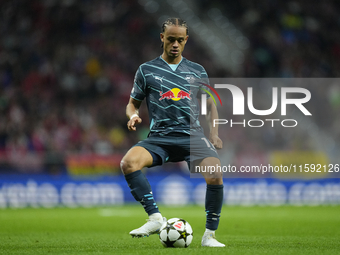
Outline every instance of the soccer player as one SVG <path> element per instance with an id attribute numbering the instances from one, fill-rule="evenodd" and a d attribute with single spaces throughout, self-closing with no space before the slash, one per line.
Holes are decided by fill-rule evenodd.
<path id="1" fill-rule="evenodd" d="M 210 125 L 209 141 L 204 135 L 199 122 L 199 102 L 197 98 L 201 92 L 202 82 L 208 83 L 208 77 L 204 68 L 200 65 L 186 59 L 181 55 L 188 39 L 188 28 L 186 22 L 179 18 L 169 18 L 163 23 L 160 38 L 162 42 L 163 51 L 162 55 L 153 60 L 140 65 L 136 73 L 134 83 L 129 102 L 126 108 L 126 114 L 129 119 L 127 126 L 130 131 L 136 131 L 136 125 L 143 121 L 138 115 L 142 100 L 146 99 L 150 122 L 150 132 L 147 138 L 134 146 L 126 153 L 121 162 L 121 169 L 135 199 L 141 203 L 149 217 L 148 222 L 139 228 L 129 232 L 134 237 L 142 237 L 157 233 L 163 223 L 166 219 L 162 217 L 157 205 L 154 200 L 149 182 L 141 171 L 142 167 L 150 167 L 170 162 L 187 161 L 190 170 L 194 165 L 203 167 L 221 165 L 216 149 L 222 148 L 222 142 L 218 136 L 218 128 Z M 202 238 L 202 246 L 215 247 L 223 247 L 226 246 L 215 239 L 215 231 L 218 227 L 223 200 L 223 184 L 222 173 L 202 173 L 207 183 L 205 208 L 206 212 L 206 230 Z M 218 118 L 217 110 L 210 96 L 207 100 L 207 108 L 211 121 Z"/>

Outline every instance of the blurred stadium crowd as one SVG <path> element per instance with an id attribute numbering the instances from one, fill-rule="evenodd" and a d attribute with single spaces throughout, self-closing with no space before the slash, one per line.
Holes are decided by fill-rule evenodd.
<path id="1" fill-rule="evenodd" d="M 43 160 L 62 160 L 66 153 L 94 153 L 104 155 L 115 153 L 122 154 L 139 139 L 145 138 L 148 132 L 148 118 L 145 110 L 140 113 L 144 121 L 136 133 L 127 133 L 126 124 L 125 107 L 128 101 L 135 72 L 140 64 L 161 55 L 159 36 L 160 29 L 154 16 L 147 14 L 138 2 L 133 0 L 65 0 L 61 1 L 49 0 L 2 0 L 0 7 L 0 166 L 10 167 L 9 162 L 20 162 L 22 156 L 31 153 L 49 155 Z M 235 1 L 200 0 L 196 2 L 203 16 L 209 8 L 219 8 L 249 39 L 250 45 L 240 72 L 233 73 L 218 66 L 206 49 L 193 39 L 189 40 L 184 55 L 188 59 L 202 64 L 211 77 L 339 77 L 340 67 L 340 32 L 339 3 L 335 1 L 320 1 L 316 2 L 272 0 L 249 1 L 245 0 Z M 339 113 L 340 107 L 340 86 L 331 86 L 324 90 L 321 85 L 313 88 L 312 94 L 317 105 L 312 106 L 316 123 L 340 141 L 340 133 Z M 256 134 L 260 142 L 265 139 L 264 134 Z M 277 143 L 266 143 L 266 150 L 270 150 L 272 145 Z M 326 109 L 333 114 L 323 114 Z"/>

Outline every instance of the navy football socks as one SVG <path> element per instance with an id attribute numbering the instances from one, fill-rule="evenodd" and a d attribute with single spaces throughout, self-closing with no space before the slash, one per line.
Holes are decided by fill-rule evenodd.
<path id="1" fill-rule="evenodd" d="M 154 213 L 159 213 L 158 207 L 155 202 L 153 196 L 150 184 L 145 176 L 140 170 L 137 171 L 133 172 L 126 175 L 125 174 L 125 178 L 127 182 L 133 196 L 136 200 L 137 201 L 141 203 L 144 208 L 144 209 L 148 215 L 150 215 Z"/>
<path id="2" fill-rule="evenodd" d="M 213 231 L 217 229 L 219 224 L 219 220 L 223 202 L 223 185 L 211 185 L 207 184 L 206 195 L 205 203 L 206 215 L 206 228 Z"/>

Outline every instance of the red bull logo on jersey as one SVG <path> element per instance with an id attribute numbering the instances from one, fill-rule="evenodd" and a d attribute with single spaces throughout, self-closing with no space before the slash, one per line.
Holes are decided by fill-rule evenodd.
<path id="1" fill-rule="evenodd" d="M 170 99 L 174 101 L 178 101 L 178 100 L 187 98 L 187 99 L 191 100 L 190 93 L 191 95 L 191 91 L 186 92 L 178 88 L 174 88 L 170 90 L 163 93 L 164 92 L 160 91 L 160 95 L 161 97 L 159 99 L 160 101 L 164 99 Z"/>

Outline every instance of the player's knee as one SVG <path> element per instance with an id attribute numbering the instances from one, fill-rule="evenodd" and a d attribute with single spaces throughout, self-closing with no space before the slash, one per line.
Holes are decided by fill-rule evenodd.
<path id="1" fill-rule="evenodd" d="M 206 178 L 206 183 L 210 185 L 222 185 L 223 183 L 223 179 L 221 178 Z"/>
<path id="2" fill-rule="evenodd" d="M 125 157 L 121 160 L 120 165 L 120 167 L 123 174 L 125 175 L 133 172 L 139 170 L 137 167 L 137 165 L 135 161 L 129 158 L 125 158 Z"/>

